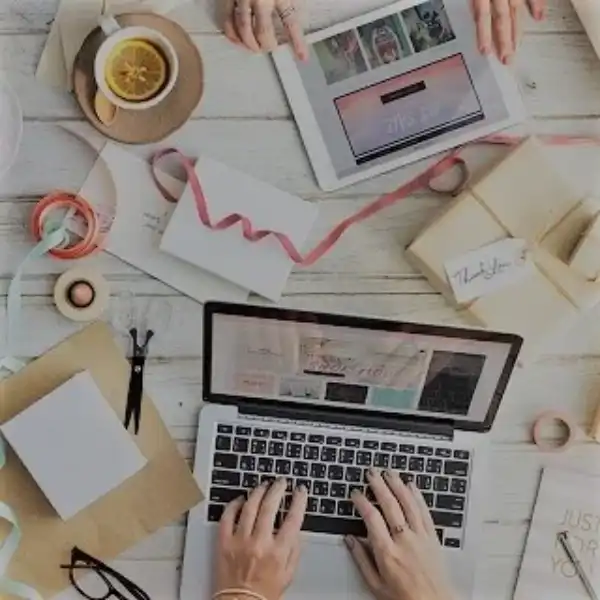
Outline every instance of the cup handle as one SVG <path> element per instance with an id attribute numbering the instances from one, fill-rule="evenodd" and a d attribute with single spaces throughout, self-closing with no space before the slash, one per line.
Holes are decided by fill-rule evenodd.
<path id="1" fill-rule="evenodd" d="M 99 24 L 106 37 L 108 37 L 112 35 L 121 29 L 121 27 L 117 21 L 114 16 L 108 15 L 103 15 L 99 21 Z"/>

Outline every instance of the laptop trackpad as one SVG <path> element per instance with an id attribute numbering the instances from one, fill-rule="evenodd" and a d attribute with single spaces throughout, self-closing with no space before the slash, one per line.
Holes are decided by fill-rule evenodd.
<path id="1" fill-rule="evenodd" d="M 342 598 L 346 600 L 351 598 L 372 600 L 372 596 L 366 587 L 343 541 L 338 539 L 334 542 L 333 538 L 320 542 L 307 536 L 304 540 L 300 565 L 290 591 L 286 595 L 286 599 L 300 599 L 305 600 L 310 595 L 316 597 L 329 598 Z"/>

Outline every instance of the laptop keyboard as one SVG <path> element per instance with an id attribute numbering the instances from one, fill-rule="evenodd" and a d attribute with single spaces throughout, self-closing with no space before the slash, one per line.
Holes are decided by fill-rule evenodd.
<path id="1" fill-rule="evenodd" d="M 470 451 L 435 443 L 382 440 L 357 433 L 319 433 L 268 426 L 254 426 L 219 424 L 214 441 L 208 519 L 213 522 L 219 521 L 226 504 L 240 496 L 247 494 L 262 482 L 284 477 L 288 479 L 288 488 L 280 516 L 284 516 L 290 505 L 294 488 L 303 484 L 310 494 L 303 529 L 317 533 L 366 536 L 365 526 L 350 500 L 351 491 L 358 489 L 374 502 L 373 494 L 365 481 L 368 468 L 396 470 L 405 483 L 413 481 L 422 492 L 429 507 L 441 543 L 448 548 L 460 548 L 462 544 L 470 469 Z"/>

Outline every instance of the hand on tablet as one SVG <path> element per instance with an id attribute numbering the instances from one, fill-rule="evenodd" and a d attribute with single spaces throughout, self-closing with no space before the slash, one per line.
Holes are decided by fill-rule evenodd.
<path id="1" fill-rule="evenodd" d="M 480 51 L 485 54 L 489 53 L 494 49 L 499 59 L 506 65 L 510 62 L 516 50 L 520 31 L 519 24 L 523 7 L 527 4 L 530 14 L 537 20 L 543 20 L 546 0 L 472 0 L 474 15 L 476 23 Z"/>
<path id="2" fill-rule="evenodd" d="M 246 47 L 255 52 L 269 52 L 275 50 L 278 45 L 275 31 L 274 18 L 279 18 L 285 27 L 288 39 L 298 59 L 305 61 L 308 57 L 308 50 L 304 38 L 303 32 L 293 0 L 228 0 L 227 16 L 224 26 L 225 35 L 233 42 Z"/>

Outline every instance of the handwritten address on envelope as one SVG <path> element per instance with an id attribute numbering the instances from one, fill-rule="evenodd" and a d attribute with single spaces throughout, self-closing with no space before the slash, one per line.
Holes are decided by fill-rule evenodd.
<path id="1" fill-rule="evenodd" d="M 446 261 L 444 267 L 455 297 L 458 303 L 465 303 L 497 291 L 502 288 L 517 283 L 530 271 L 531 263 L 525 240 L 513 238 L 508 238 L 482 247 Z"/>

